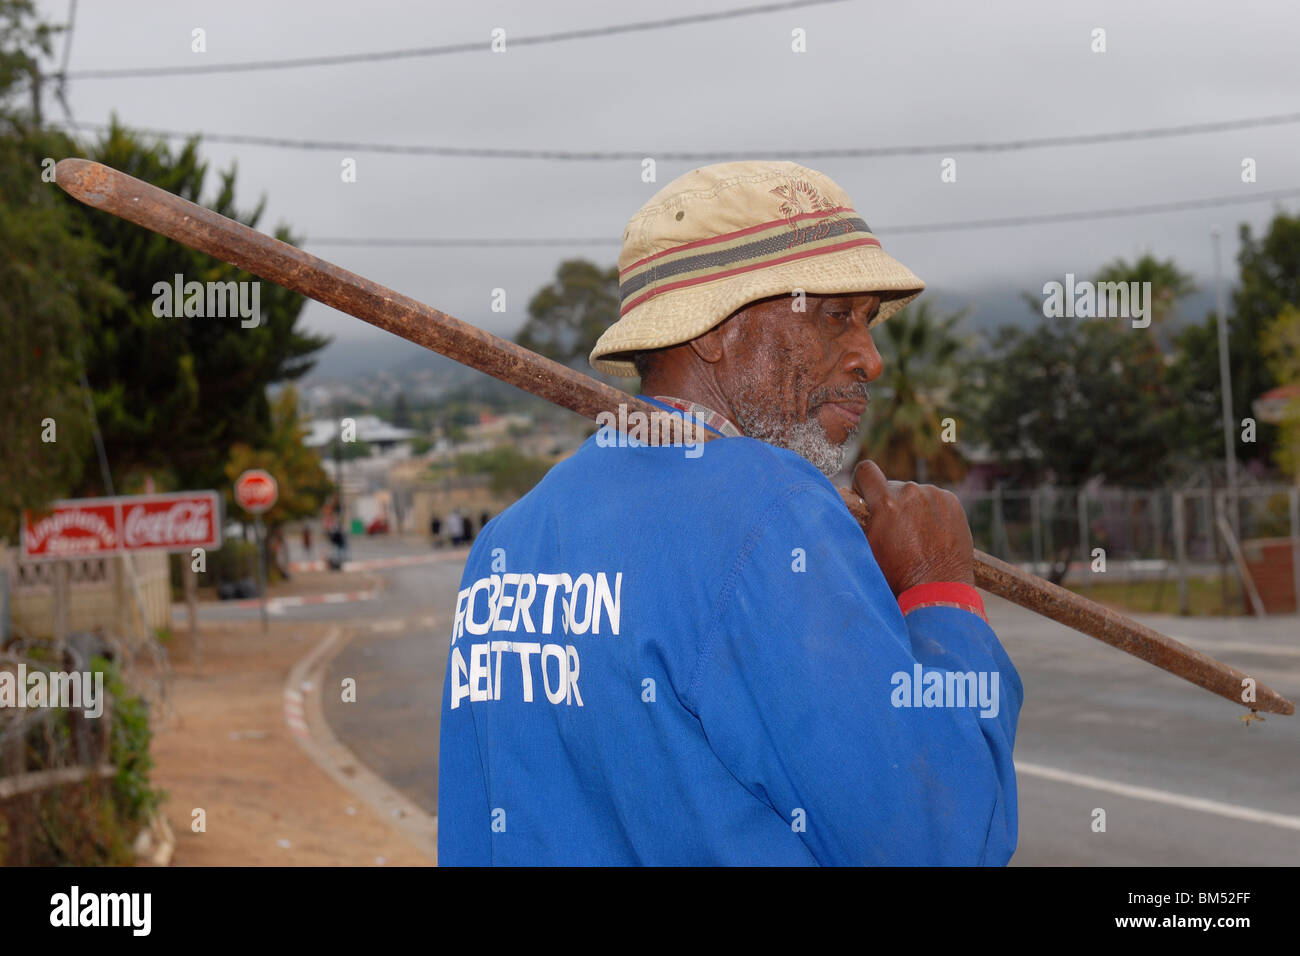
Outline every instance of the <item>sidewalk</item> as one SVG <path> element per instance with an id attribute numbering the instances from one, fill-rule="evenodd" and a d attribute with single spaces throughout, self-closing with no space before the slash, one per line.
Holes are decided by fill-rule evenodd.
<path id="1" fill-rule="evenodd" d="M 397 830 L 329 777 L 300 747 L 286 723 L 283 692 L 287 674 L 334 629 L 329 623 L 272 621 L 268 634 L 244 622 L 206 622 L 201 625 L 202 669 L 194 669 L 187 631 L 181 627 L 167 648 L 173 671 L 170 720 L 155 710 L 152 784 L 169 792 L 163 810 L 177 838 L 173 866 L 429 865 L 432 861 L 412 847 Z M 206 811 L 206 832 L 192 831 L 194 808 Z"/>
<path id="2" fill-rule="evenodd" d="M 426 554 L 408 555 L 366 559 L 355 559 L 344 562 L 342 572 L 335 572 L 335 576 L 355 572 L 387 568 L 420 565 L 441 561 L 462 561 L 469 552 L 469 547 L 465 546 L 433 550 Z M 290 571 L 296 575 L 301 572 L 320 572 L 328 570 L 324 559 L 311 561 L 295 561 L 290 563 Z"/>
<path id="3" fill-rule="evenodd" d="M 292 579 L 277 581 L 267 588 L 267 604 L 270 613 L 278 613 L 285 608 L 314 604 L 343 603 L 372 599 L 380 593 L 383 583 L 380 578 L 361 569 L 324 573 L 299 573 L 295 568 Z M 211 589 L 201 589 L 197 601 L 198 607 L 247 608 L 260 607 L 260 597 L 219 600 Z M 173 628 L 186 626 L 188 605 L 184 601 L 172 602 Z"/>
<path id="4" fill-rule="evenodd" d="M 312 573 L 325 570 L 323 563 L 319 568 L 313 565 L 291 566 L 292 577 L 287 580 L 277 580 L 269 584 L 267 590 L 268 598 L 299 596 L 330 592 L 343 592 L 371 589 L 376 583 L 374 576 L 366 573 L 364 568 L 347 568 L 342 571 L 323 573 Z M 215 588 L 209 587 L 198 589 L 198 603 L 236 604 L 238 599 L 221 601 L 217 596 Z M 183 600 L 173 604 L 184 607 Z"/>

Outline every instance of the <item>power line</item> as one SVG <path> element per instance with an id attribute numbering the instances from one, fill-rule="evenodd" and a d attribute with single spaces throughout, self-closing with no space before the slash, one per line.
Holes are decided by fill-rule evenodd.
<path id="1" fill-rule="evenodd" d="M 351 63 L 385 61 L 483 51 L 487 46 L 482 40 L 438 46 L 291 59 L 177 66 L 94 70 L 84 70 L 66 75 L 71 79 L 112 79 L 132 77 L 211 74 L 341 65 Z M 527 46 L 662 29 L 685 25 L 723 20 L 840 2 L 845 0 L 789 0 L 784 2 L 674 17 L 661 20 L 627 23 L 529 36 L 507 37 L 507 46 Z"/>
<path id="2" fill-rule="evenodd" d="M 1261 192 L 1248 196 L 1224 196 L 1095 210 L 1054 213 L 1047 214 L 897 226 L 881 230 L 886 235 L 917 234 L 1004 227 L 1139 216 L 1231 205 L 1271 201 L 1300 196 L 1300 187 L 1268 192 Z"/>
<path id="3" fill-rule="evenodd" d="M 1300 196 L 1300 187 L 1259 193 L 1248 196 L 1224 196 L 1095 210 L 1061 212 L 1036 215 L 902 225 L 878 229 L 879 234 L 889 236 L 998 228 L 1137 216 L 1276 200 Z M 338 246 L 394 248 L 478 248 L 616 246 L 621 242 L 617 236 L 605 237 L 495 238 L 463 239 L 439 238 L 309 238 L 303 243 L 307 246 Z"/>
<path id="4" fill-rule="evenodd" d="M 1234 130 L 1300 123 L 1300 112 L 1166 127 L 1149 127 L 1129 130 L 995 141 L 924 145 L 903 145 L 876 147 L 829 147 L 799 150 L 791 149 L 706 151 L 619 150 L 611 151 L 453 147 L 300 139 L 243 134 L 208 133 L 133 127 L 139 133 L 166 139 L 189 139 L 197 135 L 208 142 L 316 151 L 527 160 L 586 161 L 639 161 L 648 156 L 664 161 L 702 162 L 724 160 L 763 159 L 778 155 L 787 159 L 874 158 L 945 153 L 988 153 L 1187 136 Z M 102 132 L 109 129 L 108 124 L 80 122 L 65 124 L 75 128 Z"/>

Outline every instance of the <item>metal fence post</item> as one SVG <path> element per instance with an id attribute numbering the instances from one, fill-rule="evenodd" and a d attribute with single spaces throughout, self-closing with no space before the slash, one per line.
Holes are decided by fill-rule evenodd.
<path id="1" fill-rule="evenodd" d="M 1226 518 L 1226 494 L 1221 490 L 1215 490 L 1213 496 L 1213 506 L 1214 522 L 1211 526 L 1211 533 L 1214 539 L 1216 560 L 1220 563 L 1221 593 L 1224 615 L 1230 615 L 1230 584 L 1227 563 L 1230 559 L 1218 525 L 1218 518 Z"/>
<path id="2" fill-rule="evenodd" d="M 1123 517 L 1121 525 L 1123 546 L 1122 550 L 1125 555 L 1127 568 L 1126 583 L 1131 584 L 1134 569 L 1135 555 L 1137 551 L 1137 530 L 1133 517 L 1133 509 L 1134 493 L 1127 489 L 1123 489 L 1120 493 L 1120 505 Z M 1114 548 L 1116 558 L 1121 550 L 1117 544 Z M 1114 543 L 1107 533 L 1107 541 Z M 1112 556 L 1108 554 L 1108 559 Z"/>
<path id="3" fill-rule="evenodd" d="M 993 503 L 993 544 L 996 555 L 1004 560 L 1008 559 L 1008 555 L 1003 545 L 1006 539 L 1003 525 L 1002 502 L 1001 494 L 1002 486 L 1000 482 L 995 485 Z"/>
<path id="4" fill-rule="evenodd" d="M 1174 545 L 1177 568 L 1177 586 L 1178 614 L 1185 615 L 1190 614 L 1188 584 L 1188 574 L 1185 535 L 1184 504 L 1184 495 L 1180 492 L 1174 492 L 1172 496 L 1172 510 Z"/>
<path id="5" fill-rule="evenodd" d="M 1089 531 L 1088 526 L 1086 492 L 1081 486 L 1078 491 L 1078 513 L 1080 544 L 1087 591 L 1091 594 L 1092 586 L 1092 575 L 1090 565 L 1091 554 L 1089 546 Z"/>
<path id="6" fill-rule="evenodd" d="M 1030 500 L 1032 544 L 1032 560 L 1035 574 L 1040 574 L 1042 565 L 1042 538 L 1040 526 L 1040 508 L 1039 489 L 1035 488 L 1031 493 Z"/>
<path id="7" fill-rule="evenodd" d="M 1054 560 L 1055 553 L 1053 531 L 1053 523 L 1056 513 L 1057 494 L 1054 488 L 1049 488 L 1049 493 L 1047 497 L 1049 506 L 1047 519 L 1043 522 L 1043 547 L 1045 560 L 1049 562 L 1046 572 L 1050 572 L 1052 568 L 1051 564 Z"/>
<path id="8" fill-rule="evenodd" d="M 1200 493 L 1199 498 L 1201 505 L 1201 527 L 1205 530 L 1207 548 L 1213 550 L 1207 550 L 1205 557 L 1207 561 L 1217 561 L 1219 557 L 1218 535 L 1215 533 L 1211 511 L 1212 507 L 1212 495 L 1210 490 L 1206 490 Z"/>
<path id="9" fill-rule="evenodd" d="M 69 575 L 69 561 L 59 560 L 54 563 L 54 580 L 52 592 L 53 602 L 53 639 L 60 668 L 68 636 L 70 592 Z"/>
<path id="10" fill-rule="evenodd" d="M 1165 552 L 1163 542 L 1163 520 L 1161 492 L 1157 489 L 1151 493 L 1150 502 L 1152 517 L 1153 539 L 1153 556 L 1159 560 Z"/>
<path id="11" fill-rule="evenodd" d="M 4 566 L 0 566 L 0 646 L 7 645 L 11 631 L 10 586 L 9 569 Z"/>
<path id="12" fill-rule="evenodd" d="M 1292 555 L 1293 583 L 1296 607 L 1296 611 L 1300 614 L 1300 488 L 1292 487 L 1288 493 L 1288 498 Z"/>

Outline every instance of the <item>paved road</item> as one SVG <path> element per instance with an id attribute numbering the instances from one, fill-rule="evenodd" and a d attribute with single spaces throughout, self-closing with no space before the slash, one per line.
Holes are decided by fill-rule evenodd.
<path id="1" fill-rule="evenodd" d="M 325 696 L 325 717 L 336 736 L 364 762 L 415 803 L 436 815 L 437 761 L 443 677 L 449 646 L 450 622 L 463 565 L 463 550 L 460 560 L 377 572 L 384 576 L 389 587 L 377 601 L 356 637 L 335 657 L 327 672 L 325 687 L 341 688 L 344 677 L 356 678 L 357 702 L 343 702 L 340 694 Z"/>
<path id="2" fill-rule="evenodd" d="M 1015 752 L 1021 801 L 1021 837 L 1015 865 L 1295 865 L 1300 862 L 1300 719 L 1278 716 L 1248 725 L 1241 720 L 1244 710 L 1125 655 L 997 599 L 988 598 L 990 617 L 1027 686 Z M 1293 615 L 1264 621 L 1143 616 L 1146 623 L 1243 670 L 1294 700 L 1300 693 L 1300 621 Z M 1106 811 L 1106 832 L 1092 832 L 1093 810 Z M 1223 805 L 1193 810 L 1188 800 L 1208 800 Z M 1064 771 L 1075 776 L 1060 781 L 1050 771 Z"/>
<path id="3" fill-rule="evenodd" d="M 366 764 L 418 805 L 436 814 L 437 755 L 443 672 L 449 647 L 450 628 L 442 625 L 450 616 L 468 548 L 434 550 L 422 541 L 383 536 L 351 539 L 351 559 L 383 581 L 372 599 L 296 605 L 272 602 L 272 615 L 278 620 L 326 620 L 343 626 L 353 637 L 333 661 L 326 674 L 327 686 L 341 689 L 345 676 L 356 680 L 356 702 L 343 702 L 341 692 L 323 696 L 326 718 L 336 736 Z M 256 622 L 262 613 L 255 602 L 201 602 L 200 619 Z M 174 607 L 175 621 L 186 621 L 184 605 Z M 294 559 L 302 559 L 295 536 L 290 542 Z"/>
<path id="4" fill-rule="evenodd" d="M 1015 750 L 1019 776 L 1021 838 L 1014 865 L 1294 865 L 1300 861 L 1300 719 L 1275 717 L 1248 726 L 1239 719 L 1246 711 L 1114 650 L 1000 600 L 987 597 L 990 616 L 1028 689 Z M 361 631 L 335 660 L 328 675 L 334 687 L 348 675 L 357 678 L 358 702 L 327 701 L 326 717 L 337 735 L 357 756 L 418 804 L 435 813 L 438 721 L 449 629 L 447 622 L 462 568 L 463 551 L 427 565 L 381 570 L 389 590 L 362 609 L 339 606 L 303 610 L 331 614 Z M 1153 617 L 1142 620 L 1244 670 L 1293 699 L 1300 695 L 1300 621 L 1294 616 L 1263 621 Z M 1105 832 L 1093 832 L 1097 809 L 1105 810 Z M 379 542 L 358 559 L 395 546 Z"/>

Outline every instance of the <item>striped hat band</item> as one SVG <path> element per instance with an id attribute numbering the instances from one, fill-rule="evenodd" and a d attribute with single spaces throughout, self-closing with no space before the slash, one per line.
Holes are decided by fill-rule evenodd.
<path id="1" fill-rule="evenodd" d="M 620 271 L 620 316 L 625 316 L 633 309 L 659 295 L 712 281 L 807 258 L 840 252 L 858 246 L 880 246 L 867 224 L 850 206 L 835 206 L 763 223 L 717 236 L 680 245 L 643 258 Z"/>

